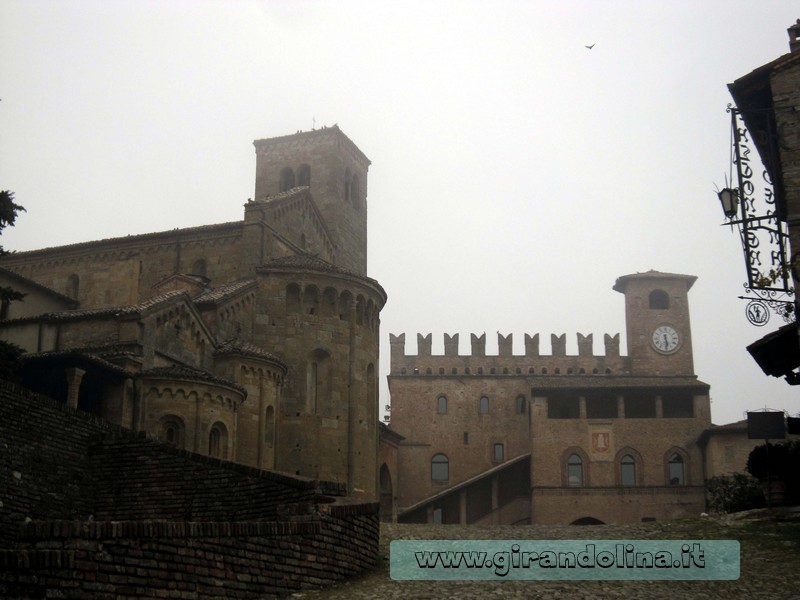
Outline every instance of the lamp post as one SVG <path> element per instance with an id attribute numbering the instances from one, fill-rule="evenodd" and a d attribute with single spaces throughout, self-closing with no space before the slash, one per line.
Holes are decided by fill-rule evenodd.
<path id="1" fill-rule="evenodd" d="M 725 216 L 727 219 L 731 219 L 736 216 L 738 208 L 738 189 L 732 188 L 724 188 L 717 193 L 719 199 Z"/>
<path id="2" fill-rule="evenodd" d="M 755 144 L 748 130 L 743 112 L 729 105 L 728 110 L 732 116 L 732 165 L 735 169 L 737 187 L 729 187 L 727 180 L 725 189 L 716 192 L 726 220 L 725 225 L 736 226 L 742 246 L 747 276 L 744 288 L 749 296 L 739 297 L 749 301 L 744 313 L 752 325 L 765 326 L 772 312 L 779 314 L 787 323 L 795 320 L 792 282 L 788 267 L 788 236 L 785 223 L 780 218 L 779 200 L 773 188 L 770 169 L 764 167 L 761 174 L 754 160 L 761 152 L 769 152 L 771 146 L 756 147 L 758 154 L 752 151 Z M 752 122 L 768 126 L 770 122 L 764 119 L 748 113 Z M 759 139 L 774 139 L 771 130 L 759 131 Z M 772 156 L 762 157 L 762 164 L 773 165 L 777 162 Z"/>

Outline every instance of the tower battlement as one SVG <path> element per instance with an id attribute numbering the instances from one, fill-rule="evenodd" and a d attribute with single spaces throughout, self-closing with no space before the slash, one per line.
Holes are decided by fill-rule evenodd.
<path id="1" fill-rule="evenodd" d="M 459 334 L 444 334 L 444 354 L 436 355 L 432 353 L 432 334 L 417 334 L 417 354 L 407 354 L 405 348 L 406 334 L 390 334 L 391 375 L 533 375 L 556 374 L 622 374 L 628 372 L 628 358 L 620 355 L 620 334 L 604 335 L 605 354 L 594 355 L 593 334 L 585 335 L 577 332 L 578 355 L 568 355 L 566 348 L 566 334 L 551 334 L 551 355 L 540 354 L 540 333 L 524 335 L 524 354 L 513 355 L 513 334 L 504 335 L 498 332 L 498 354 L 486 355 L 486 333 L 470 334 L 471 352 L 466 355 L 459 354 Z"/>

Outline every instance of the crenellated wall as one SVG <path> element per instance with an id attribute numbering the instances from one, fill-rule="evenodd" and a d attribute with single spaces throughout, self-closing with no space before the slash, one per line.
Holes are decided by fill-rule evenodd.
<path id="1" fill-rule="evenodd" d="M 467 355 L 458 355 L 459 334 L 444 334 L 444 355 L 432 355 L 432 335 L 417 334 L 418 354 L 407 354 L 405 350 L 405 334 L 390 334 L 391 376 L 416 375 L 542 375 L 565 374 L 626 374 L 630 369 L 630 358 L 620 355 L 620 334 L 604 336 L 605 354 L 594 355 L 593 334 L 577 334 L 578 355 L 568 355 L 566 351 L 566 335 L 551 335 L 552 354 L 540 354 L 540 334 L 525 334 L 525 354 L 515 356 L 512 351 L 513 338 L 511 333 L 505 336 L 498 332 L 498 355 L 486 355 L 486 334 L 471 334 L 471 353 Z"/>

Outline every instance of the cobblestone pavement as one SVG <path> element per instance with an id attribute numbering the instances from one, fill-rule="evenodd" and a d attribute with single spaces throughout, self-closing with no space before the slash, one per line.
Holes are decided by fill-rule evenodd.
<path id="1" fill-rule="evenodd" d="M 673 600 L 690 599 L 730 600 L 735 598 L 800 600 L 800 519 L 793 517 L 770 518 L 763 512 L 747 515 L 702 518 L 618 526 L 504 526 L 482 527 L 419 525 L 383 525 L 381 533 L 381 560 L 373 572 L 326 590 L 297 592 L 291 597 L 306 600 L 429 599 L 468 599 L 531 598 L 547 600 L 570 599 L 598 600 L 608 598 L 665 599 Z M 737 539 L 741 545 L 739 581 L 575 581 L 393 581 L 389 575 L 389 542 L 401 539 L 635 539 Z"/>

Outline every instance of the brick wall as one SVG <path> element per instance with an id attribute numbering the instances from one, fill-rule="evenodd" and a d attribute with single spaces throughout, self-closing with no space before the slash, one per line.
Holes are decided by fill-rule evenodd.
<path id="1" fill-rule="evenodd" d="M 24 391 L 9 384 L 1 384 L 0 389 L 0 447 L 2 451 L 0 468 L 0 543 L 9 543 L 15 525 L 26 519 L 86 519 L 91 513 L 91 499 L 87 485 L 90 475 L 85 462 L 92 436 L 119 429 L 100 419 L 68 408 L 53 401 Z"/>
<path id="2" fill-rule="evenodd" d="M 357 502 L 342 496 L 344 488 L 339 484 L 291 477 L 196 455 L 177 449 L 0 382 L 0 437 L 3 449 L 0 478 L 0 597 L 124 598 L 153 597 L 178 598 L 252 598 L 323 586 L 373 566 L 378 550 L 378 504 Z"/>

